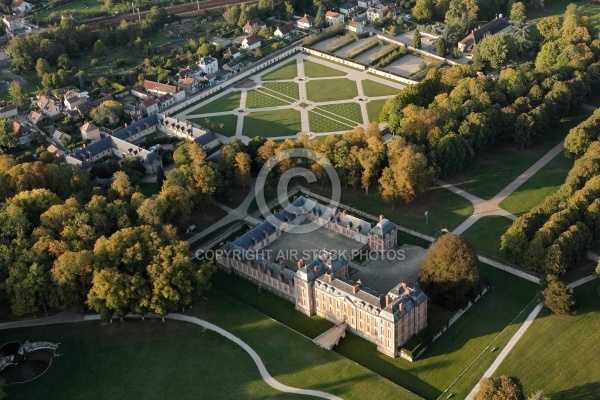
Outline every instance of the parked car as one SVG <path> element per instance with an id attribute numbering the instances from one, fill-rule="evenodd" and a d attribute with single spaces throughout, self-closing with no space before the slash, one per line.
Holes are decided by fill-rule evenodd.
<path id="1" fill-rule="evenodd" d="M 151 146 L 149 149 L 150 152 L 155 152 L 160 149 L 162 149 L 162 146 L 160 144 L 156 144 L 156 145 Z"/>

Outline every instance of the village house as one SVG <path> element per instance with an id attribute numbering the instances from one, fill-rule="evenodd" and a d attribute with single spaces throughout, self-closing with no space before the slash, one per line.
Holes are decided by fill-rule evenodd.
<path id="1" fill-rule="evenodd" d="M 25 24 L 23 20 L 19 17 L 15 15 L 5 15 L 2 20 L 3 23 L 6 27 L 6 33 L 9 39 L 19 36 L 24 36 L 29 35 L 33 33 L 33 29 L 29 25 Z"/>
<path id="2" fill-rule="evenodd" d="M 249 20 L 245 25 L 244 24 L 243 31 L 245 34 L 249 34 L 253 32 L 254 29 L 255 34 L 259 30 L 265 27 L 266 27 L 266 25 L 262 20 L 258 19 L 251 19 L 253 20 Z"/>
<path id="3" fill-rule="evenodd" d="M 129 103 L 124 105 L 124 114 L 132 119 L 132 121 L 138 121 L 143 118 L 143 112 L 142 108 L 136 105 Z"/>
<path id="4" fill-rule="evenodd" d="M 363 29 L 364 27 L 362 23 L 361 22 L 353 21 L 349 21 L 346 25 L 346 29 L 359 35 L 363 33 Z"/>
<path id="5" fill-rule="evenodd" d="M 333 26 L 335 23 L 340 22 L 344 23 L 344 15 L 337 12 L 331 11 L 327 11 L 325 15 L 326 22 L 329 26 Z"/>
<path id="6" fill-rule="evenodd" d="M 217 256 L 218 267 L 256 284 L 295 304 L 297 310 L 309 316 L 316 314 L 336 324 L 345 323 L 348 330 L 377 345 L 377 350 L 391 357 L 397 357 L 399 347 L 427 326 L 427 295 L 401 281 L 385 295 L 379 294 L 365 287 L 360 280 L 356 282 L 349 280 L 348 260 L 341 254 L 324 249 L 312 260 L 299 259 L 296 265 L 287 265 L 285 260 L 263 257 L 262 249 L 285 234 L 268 220 L 231 242 L 227 242 Z M 274 214 L 274 218 L 293 226 L 308 221 L 314 221 L 323 227 L 362 243 L 377 251 L 384 251 L 396 245 L 396 226 L 382 216 L 374 227 L 368 222 L 301 196 L 285 209 Z"/>
<path id="7" fill-rule="evenodd" d="M 155 96 L 160 96 L 168 94 L 174 99 L 174 103 L 180 102 L 185 99 L 185 92 L 172 85 L 157 82 L 148 80 L 144 80 L 142 87 L 149 93 Z"/>
<path id="8" fill-rule="evenodd" d="M 11 10 L 18 15 L 22 16 L 23 15 L 33 9 L 33 5 L 23 0 L 12 0 L 11 6 Z"/>
<path id="9" fill-rule="evenodd" d="M 381 5 L 380 4 L 379 0 L 359 0 L 357 3 L 359 8 L 367 9 L 370 7 L 378 7 Z"/>
<path id="10" fill-rule="evenodd" d="M 286 23 L 286 24 L 279 26 L 274 32 L 274 37 L 281 39 L 288 39 L 295 30 L 295 27 L 293 23 Z"/>
<path id="11" fill-rule="evenodd" d="M 199 60 L 198 65 L 203 74 L 205 75 L 218 72 L 219 66 L 218 68 L 218 63 L 217 59 L 209 56 L 205 56 L 207 57 L 203 57 Z"/>
<path id="12" fill-rule="evenodd" d="M 311 16 L 307 14 L 304 14 L 304 16 L 298 20 L 296 24 L 299 29 L 308 30 L 312 28 L 314 24 L 314 17 Z"/>
<path id="13" fill-rule="evenodd" d="M 504 33 L 509 33 L 514 31 L 514 26 L 500 14 L 497 18 L 478 28 L 473 30 L 464 38 L 458 43 L 458 49 L 464 53 L 473 54 L 475 48 L 483 38 L 489 35 L 492 35 Z"/>
<path id="14" fill-rule="evenodd" d="M 64 93 L 64 102 L 63 100 L 64 105 L 67 110 L 74 110 L 82 105 L 82 104 L 89 103 L 89 99 L 86 91 L 81 93 L 75 90 L 70 90 Z"/>
<path id="15" fill-rule="evenodd" d="M 223 54 L 225 58 L 236 60 L 242 57 L 243 55 L 236 47 L 230 46 L 225 49 L 225 50 Z"/>
<path id="16" fill-rule="evenodd" d="M 53 118 L 61 114 L 62 110 L 62 105 L 60 101 L 43 93 L 39 93 L 36 97 L 36 104 L 40 110 L 42 114 L 50 118 Z"/>
<path id="17" fill-rule="evenodd" d="M 217 36 L 210 39 L 209 42 L 212 45 L 216 47 L 220 47 L 223 48 L 230 45 L 231 44 L 231 40 L 226 38 L 220 37 Z"/>
<path id="18" fill-rule="evenodd" d="M 52 135 L 52 137 L 56 142 L 60 142 L 65 147 L 68 141 L 69 143 L 72 139 L 72 137 L 68 134 L 57 129 Z"/>
<path id="19" fill-rule="evenodd" d="M 223 65 L 223 70 L 234 73 L 239 72 L 243 67 L 243 63 L 238 60 L 233 59 Z"/>
<path id="20" fill-rule="evenodd" d="M 33 110 L 29 113 L 28 117 L 28 120 L 33 124 L 38 124 L 44 117 L 44 116 L 40 111 Z"/>
<path id="21" fill-rule="evenodd" d="M 367 20 L 370 22 L 375 22 L 384 18 L 389 14 L 396 16 L 400 12 L 400 8 L 393 4 L 378 8 L 372 7 L 367 10 Z"/>
<path id="22" fill-rule="evenodd" d="M 18 115 L 18 110 L 16 106 L 11 104 L 12 105 L 6 105 L 2 107 L 0 107 L 0 118 L 11 118 L 17 115 Z"/>
<path id="23" fill-rule="evenodd" d="M 357 3 L 353 3 L 347 2 L 349 3 L 344 3 L 340 5 L 339 10 L 340 8 L 340 13 L 344 14 L 348 14 L 356 12 L 358 10 L 358 6 Z"/>
<path id="24" fill-rule="evenodd" d="M 29 122 L 27 117 L 15 116 L 13 120 L 13 131 L 19 135 L 19 145 L 26 145 L 30 143 L 33 134 L 39 132 L 36 127 Z"/>
<path id="25" fill-rule="evenodd" d="M 86 122 L 80 127 L 80 131 L 81 135 L 84 140 L 91 140 L 92 142 L 97 141 L 101 138 L 100 133 L 99 127 L 90 122 Z"/>
<path id="26" fill-rule="evenodd" d="M 251 35 L 246 37 L 242 42 L 241 47 L 244 49 L 248 50 L 252 50 L 260 47 L 261 45 L 261 40 L 259 36 L 255 34 L 256 35 Z"/>

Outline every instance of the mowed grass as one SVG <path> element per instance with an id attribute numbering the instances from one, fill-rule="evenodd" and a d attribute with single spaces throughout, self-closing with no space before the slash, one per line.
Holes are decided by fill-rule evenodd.
<path id="1" fill-rule="evenodd" d="M 83 13 L 88 13 L 102 11 L 103 6 L 104 2 L 97 0 L 75 0 L 75 1 L 56 7 L 51 8 L 39 14 L 39 18 L 45 18 L 53 12 L 62 12 L 75 11 Z"/>
<path id="2" fill-rule="evenodd" d="M 236 108 L 240 107 L 240 99 L 241 93 L 236 91 L 237 92 L 230 92 L 214 100 L 207 100 L 210 102 L 200 107 L 191 110 L 187 113 L 188 115 L 197 114 L 203 114 L 221 112 L 230 111 Z"/>
<path id="3" fill-rule="evenodd" d="M 353 103 L 342 103 L 340 104 L 334 104 L 318 106 L 314 110 L 318 112 L 332 117 L 340 120 L 344 122 L 348 122 L 358 124 L 362 123 L 362 117 L 361 108 L 359 104 Z"/>
<path id="4" fill-rule="evenodd" d="M 500 250 L 501 242 L 501 237 L 513 223 L 513 221 L 503 216 L 487 216 L 480 219 L 462 234 L 466 236 L 479 254 L 499 261 L 510 262 Z"/>
<path id="5" fill-rule="evenodd" d="M 567 7 L 572 2 L 548 2 L 543 10 L 539 11 L 531 11 L 527 12 L 528 22 L 538 21 L 543 18 L 554 16 L 558 17 L 562 19 L 564 17 L 564 13 Z M 592 24 L 596 29 L 600 29 L 600 6 L 590 4 L 586 2 L 576 2 L 572 3 L 580 7 L 582 16 L 588 16 L 591 20 Z"/>
<path id="6" fill-rule="evenodd" d="M 349 100 L 359 95 L 355 82 L 347 79 L 331 79 L 329 80 L 311 80 L 306 83 L 306 87 L 308 100 L 316 102 L 325 102 L 339 100 Z"/>
<path id="7" fill-rule="evenodd" d="M 243 128 L 242 134 L 251 138 L 255 136 L 272 137 L 296 135 L 301 129 L 301 120 L 299 111 L 291 109 L 276 110 L 251 113 L 244 117 Z"/>
<path id="8" fill-rule="evenodd" d="M 316 62 L 305 60 L 304 63 L 304 72 L 306 77 L 311 78 L 329 77 L 344 76 L 346 75 L 346 73 L 338 70 L 331 67 L 326 66 Z"/>
<path id="9" fill-rule="evenodd" d="M 128 321 L 102 325 L 97 322 L 60 325 L 5 331 L 0 333 L 3 343 L 10 340 L 45 340 L 60 343 L 59 352 L 61 356 L 54 359 L 51 368 L 37 380 L 24 384 L 11 386 L 7 389 L 12 399 L 133 399 L 298 399 L 305 398 L 276 391 L 265 384 L 249 355 L 237 345 L 221 336 L 192 324 L 168 320 L 164 323 L 155 321 Z M 212 290 L 202 295 L 207 299 L 190 310 L 193 315 L 211 322 L 236 335 L 257 352 L 271 375 L 280 382 L 289 386 L 327 391 L 348 400 L 399 398 L 411 400 L 417 397 L 388 381 L 333 352 L 319 348 L 309 340 L 218 290 Z M 287 314 L 297 313 L 290 302 Z"/>
<path id="10" fill-rule="evenodd" d="M 200 118 L 192 118 L 189 120 L 201 126 L 209 126 L 211 130 L 220 134 L 230 137 L 235 136 L 237 124 L 238 116 L 236 115 L 222 115 L 218 116 L 211 116 Z"/>
<path id="11" fill-rule="evenodd" d="M 251 358 L 242 348 L 218 334 L 188 323 L 173 321 L 124 321 L 126 322 L 102 325 L 98 322 L 53 325 L 41 327 L 7 330 L 0 333 L 2 343 L 14 340 L 48 341 L 60 344 L 57 352 L 60 356 L 53 358 L 50 368 L 36 380 L 21 384 L 15 384 L 5 389 L 11 399 L 137 399 L 230 399 L 234 398 L 253 399 L 275 398 L 286 399 L 301 398 L 284 394 L 268 386 L 261 378 L 259 372 Z"/>
<path id="12" fill-rule="evenodd" d="M 369 121 L 370 122 L 379 122 L 380 116 L 381 111 L 385 104 L 387 100 L 383 99 L 378 99 L 380 100 L 372 100 L 368 102 L 366 104 Z"/>
<path id="13" fill-rule="evenodd" d="M 436 399 L 498 336 L 529 302 L 537 292 L 537 285 L 482 263 L 480 267 L 480 277 L 490 283 L 493 288 L 468 311 L 435 342 L 428 347 L 421 357 L 412 363 L 399 357 L 392 359 L 376 351 L 376 345 L 349 333 L 335 350 L 340 353 L 386 378 L 403 386 L 426 399 Z"/>
<path id="14" fill-rule="evenodd" d="M 262 76 L 261 75 L 261 80 L 265 81 L 268 80 L 279 80 L 294 79 L 298 73 L 297 68 L 297 64 L 295 60 L 292 61 L 277 69 Z"/>
<path id="15" fill-rule="evenodd" d="M 540 389 L 554 400 L 561 399 L 596 399 L 600 390 L 600 348 L 597 334 L 600 330 L 600 303 L 597 292 L 598 279 L 575 289 L 576 315 L 570 316 L 561 316 L 551 315 L 547 310 L 543 310 L 500 366 L 495 375 L 509 374 L 519 376 L 528 394 Z"/>
<path id="16" fill-rule="evenodd" d="M 347 131 L 352 129 L 355 125 L 347 120 L 335 117 L 327 113 L 316 111 L 308 111 L 309 127 L 311 132 L 319 133 L 328 132 L 332 132 Z"/>
<path id="17" fill-rule="evenodd" d="M 530 167 L 561 141 L 568 134 L 569 130 L 585 120 L 592 112 L 580 108 L 574 112 L 572 116 L 564 119 L 553 129 L 547 132 L 545 138 L 524 149 L 502 146 L 499 142 L 495 148 L 487 151 L 479 156 L 473 165 L 456 175 L 447 179 L 448 182 L 466 191 L 483 199 L 490 199 Z"/>
<path id="18" fill-rule="evenodd" d="M 553 159 L 504 200 L 499 203 L 500 207 L 510 212 L 515 215 L 522 215 L 541 203 L 546 197 L 556 192 L 560 186 L 564 183 L 566 177 L 573 165 L 573 161 L 566 158 L 564 154 L 560 153 Z"/>
<path id="19" fill-rule="evenodd" d="M 369 79 L 366 79 L 361 82 L 365 96 L 372 97 L 397 95 L 402 89 L 398 89 L 394 87 L 387 85 L 382 84 Z"/>
<path id="20" fill-rule="evenodd" d="M 274 82 L 270 83 L 266 83 L 255 89 L 247 92 L 246 107 L 251 108 L 258 108 L 282 106 L 291 104 L 299 98 L 299 91 L 298 84 L 291 82 Z"/>
<path id="21" fill-rule="evenodd" d="M 151 197 L 154 195 L 159 193 L 160 189 L 159 184 L 156 182 L 142 182 L 138 185 L 140 185 L 140 190 L 142 194 L 146 197 Z"/>

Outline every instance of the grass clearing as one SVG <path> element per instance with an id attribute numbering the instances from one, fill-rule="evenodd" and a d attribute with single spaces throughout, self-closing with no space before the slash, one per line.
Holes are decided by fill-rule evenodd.
<path id="1" fill-rule="evenodd" d="M 486 216 L 478 220 L 462 235 L 467 237 L 479 254 L 503 262 L 511 263 L 500 250 L 501 242 L 501 237 L 514 222 L 504 216 Z"/>
<path id="2" fill-rule="evenodd" d="M 315 111 L 333 118 L 338 119 L 343 122 L 346 122 L 358 124 L 362 121 L 362 115 L 360 105 L 355 103 L 342 103 L 338 104 L 334 104 L 318 106 L 313 110 Z"/>
<path id="3" fill-rule="evenodd" d="M 346 76 L 346 73 L 313 61 L 304 60 L 304 72 L 306 77 L 311 78 L 331 77 L 342 76 Z"/>
<path id="4" fill-rule="evenodd" d="M 311 101 L 318 102 L 326 102 L 340 100 L 349 100 L 358 96 L 358 91 L 355 82 L 348 79 L 331 79 L 329 80 L 311 80 L 306 83 L 307 98 Z"/>
<path id="5" fill-rule="evenodd" d="M 543 18 L 554 16 L 558 17 L 562 19 L 567 6 L 572 2 L 548 2 L 543 11 L 531 11 L 527 12 L 528 22 L 538 21 Z M 584 2 L 573 2 L 580 7 L 582 15 L 587 16 L 591 19 L 592 24 L 596 29 L 600 29 L 600 6 Z"/>
<path id="6" fill-rule="evenodd" d="M 141 192 L 145 197 L 151 197 L 156 194 L 160 193 L 160 188 L 158 183 L 156 182 L 142 182 L 139 184 Z"/>
<path id="7" fill-rule="evenodd" d="M 555 193 L 564 182 L 567 175 L 573 165 L 573 161 L 566 158 L 564 154 L 560 153 L 516 190 L 499 204 L 501 208 L 506 210 L 517 216 L 522 215 L 541 203 L 545 198 L 551 194 Z"/>
<path id="8" fill-rule="evenodd" d="M 242 134 L 251 138 L 257 136 L 269 137 L 288 136 L 297 134 L 301 129 L 301 125 L 300 112 L 293 109 L 276 110 L 251 113 L 244 117 L 243 128 Z"/>
<path id="9" fill-rule="evenodd" d="M 327 113 L 323 112 L 308 111 L 309 127 L 311 132 L 320 133 L 328 132 L 332 132 L 347 131 L 352 129 L 355 125 L 348 121 L 344 119 L 338 118 Z"/>
<path id="10" fill-rule="evenodd" d="M 273 71 L 261 76 L 261 80 L 265 81 L 270 80 L 282 80 L 293 79 L 298 75 L 296 59 Z"/>
<path id="11" fill-rule="evenodd" d="M 231 111 L 236 108 L 240 108 L 240 101 L 241 93 L 237 91 L 233 92 L 230 92 L 214 100 L 209 100 L 210 102 L 202 106 L 195 109 L 191 110 L 187 113 L 188 115 L 197 114 L 204 114 L 220 112 Z"/>
<path id="12" fill-rule="evenodd" d="M 480 277 L 491 283 L 492 287 L 485 296 L 468 311 L 435 342 L 425 351 L 421 357 L 412 363 L 401 358 L 392 359 L 376 351 L 376 345 L 349 333 L 335 350 L 386 378 L 403 386 L 424 398 L 436 399 L 454 380 L 498 335 L 529 302 L 537 291 L 537 285 L 482 263 L 480 267 Z"/>
<path id="13" fill-rule="evenodd" d="M 236 135 L 236 130 L 238 117 L 235 115 L 221 115 L 219 116 L 211 116 L 200 118 L 190 118 L 189 120 L 201 126 L 206 126 L 210 128 L 210 130 L 228 137 L 232 137 Z"/>
<path id="14" fill-rule="evenodd" d="M 396 95 L 403 89 L 399 89 L 368 79 L 366 79 L 361 82 L 365 96 L 371 97 L 386 96 L 391 96 Z"/>
<path id="15" fill-rule="evenodd" d="M 387 100 L 383 99 L 379 99 L 381 100 L 372 100 L 366 103 L 367 110 L 369 121 L 369 122 L 373 122 L 374 121 L 379 122 L 381 110 L 382 110 Z"/>
<path id="16" fill-rule="evenodd" d="M 597 292 L 598 282 L 597 280 L 575 288 L 576 315 L 570 316 L 551 315 L 546 309 L 542 311 L 508 356 L 500 366 L 495 375 L 510 374 L 519 376 L 528 394 L 540 389 L 553 399 L 595 399 L 600 391 L 600 348 L 596 334 L 600 329 L 600 305 Z"/>
<path id="17" fill-rule="evenodd" d="M 553 129 L 549 131 L 544 139 L 525 149 L 504 146 L 497 144 L 496 148 L 487 151 L 479 156 L 475 163 L 460 173 L 448 179 L 448 182 L 466 191 L 483 199 L 490 199 L 530 167 L 561 141 L 565 138 L 570 129 L 582 122 L 592 113 L 580 108 L 569 117 L 564 119 Z"/>

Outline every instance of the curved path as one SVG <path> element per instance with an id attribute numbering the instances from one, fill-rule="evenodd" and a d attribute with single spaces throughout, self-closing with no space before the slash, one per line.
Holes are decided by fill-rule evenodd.
<path id="1" fill-rule="evenodd" d="M 339 397 L 321 391 L 300 389 L 288 386 L 280 383 L 271 376 L 268 372 L 259 355 L 249 346 L 239 338 L 221 328 L 213 324 L 195 317 L 179 314 L 168 314 L 166 318 L 193 323 L 215 332 L 234 342 L 244 349 L 251 357 L 257 366 L 263 380 L 271 387 L 282 392 L 289 393 L 312 396 L 326 399 L 343 400 Z"/>
<path id="2" fill-rule="evenodd" d="M 221 335 L 237 344 L 245 350 L 251 357 L 258 368 L 262 378 L 270 387 L 282 392 L 311 396 L 333 400 L 343 400 L 339 397 L 322 391 L 301 389 L 288 386 L 280 383 L 269 374 L 259 355 L 247 344 L 237 337 L 223 329 L 207 321 L 194 317 L 175 313 L 167 315 L 165 318 L 191 323 L 213 331 Z M 37 319 L 0 323 L 0 330 L 38 326 L 63 323 L 72 323 L 88 321 L 96 321 L 100 320 L 100 315 L 96 314 L 90 315 L 82 315 L 71 312 L 65 312 L 55 316 Z M 138 315 L 131 318 L 141 318 Z"/>

